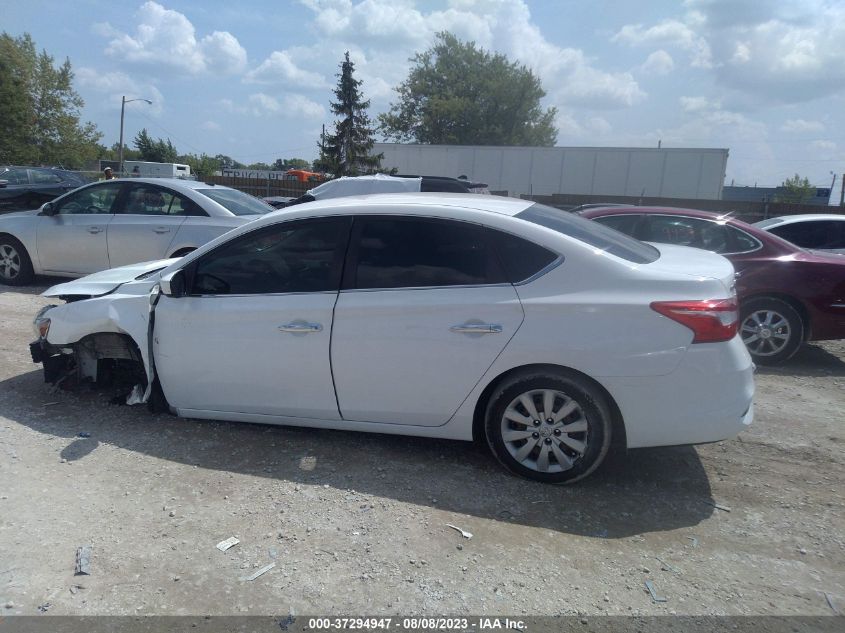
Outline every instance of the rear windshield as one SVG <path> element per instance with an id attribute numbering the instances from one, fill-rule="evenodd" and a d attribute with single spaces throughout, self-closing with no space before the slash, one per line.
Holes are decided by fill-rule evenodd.
<path id="1" fill-rule="evenodd" d="M 634 263 L 643 264 L 654 262 L 659 258 L 660 252 L 654 247 L 639 241 L 620 232 L 572 213 L 536 203 L 514 217 L 548 228 L 578 240 L 590 246 Z"/>
<path id="2" fill-rule="evenodd" d="M 216 188 L 208 188 L 206 189 L 196 189 L 195 191 L 206 196 L 224 207 L 233 214 L 238 216 L 255 215 L 262 215 L 275 210 L 272 206 L 250 195 L 240 191 L 232 189 Z"/>

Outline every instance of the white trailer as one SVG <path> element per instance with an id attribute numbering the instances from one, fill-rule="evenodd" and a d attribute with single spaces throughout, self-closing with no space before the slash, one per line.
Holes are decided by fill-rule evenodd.
<path id="1" fill-rule="evenodd" d="M 464 146 L 376 143 L 373 152 L 385 154 L 381 167 L 388 169 L 397 168 L 397 173 L 427 176 L 467 176 L 469 180 L 487 183 L 491 191 L 506 191 L 514 197 L 523 194 L 548 195 L 557 193 L 581 195 L 634 196 L 706 199 L 721 199 L 729 149 L 712 148 L 514 147 L 492 146 Z"/>
<path id="2" fill-rule="evenodd" d="M 124 161 L 124 175 L 142 177 L 153 177 L 180 178 L 187 179 L 191 177 L 191 173 L 190 166 L 185 164 L 152 162 L 144 161 Z"/>

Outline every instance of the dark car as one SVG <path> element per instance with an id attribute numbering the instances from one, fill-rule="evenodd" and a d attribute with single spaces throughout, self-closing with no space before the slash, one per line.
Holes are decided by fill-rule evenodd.
<path id="1" fill-rule="evenodd" d="M 644 241 L 685 245 L 712 251 L 724 255 L 734 264 L 737 277 L 737 292 L 740 302 L 740 334 L 755 361 L 762 364 L 774 364 L 790 358 L 804 341 L 845 339 L 845 258 L 839 255 L 806 250 L 768 232 L 733 218 L 704 211 L 654 207 L 608 207 L 583 211 L 581 215 Z"/>
<path id="2" fill-rule="evenodd" d="M 284 196 L 269 196 L 267 197 L 263 197 L 262 200 L 277 209 L 286 207 L 296 198 Z"/>
<path id="3" fill-rule="evenodd" d="M 86 183 L 85 179 L 75 173 L 59 169 L 19 166 L 0 167 L 0 213 L 15 211 L 36 209 L 45 203 Z"/>

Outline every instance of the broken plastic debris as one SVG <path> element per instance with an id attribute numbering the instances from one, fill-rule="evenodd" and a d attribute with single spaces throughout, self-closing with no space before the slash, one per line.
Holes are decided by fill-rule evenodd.
<path id="1" fill-rule="evenodd" d="M 241 578 L 241 580 L 248 581 L 252 581 L 256 579 L 262 575 L 276 566 L 276 562 L 272 562 L 267 565 L 261 568 L 256 571 L 251 575 L 247 577 Z"/>
<path id="2" fill-rule="evenodd" d="M 236 537 L 231 537 L 223 541 L 222 541 L 216 545 L 216 548 L 223 552 L 227 551 L 227 550 L 240 542 Z"/>
<path id="3" fill-rule="evenodd" d="M 91 437 L 91 433 L 89 432 L 80 432 L 79 434 L 78 432 L 78 437 L 83 438 L 89 438 Z"/>
<path id="4" fill-rule="evenodd" d="M 88 545 L 77 547 L 76 555 L 75 570 L 74 575 L 90 575 L 90 561 L 92 546 Z"/>
<path id="5" fill-rule="evenodd" d="M 679 569 L 662 560 L 661 558 L 655 557 L 657 561 L 661 563 L 662 567 L 664 570 L 680 574 L 681 573 Z"/>
<path id="6" fill-rule="evenodd" d="M 459 532 L 463 537 L 467 539 L 471 539 L 473 536 L 473 534 L 458 527 L 454 525 L 450 524 L 446 524 L 448 528 L 449 527 Z"/>
<path id="7" fill-rule="evenodd" d="M 666 597 L 658 596 L 656 592 L 653 584 L 651 580 L 646 580 L 645 585 L 647 589 L 650 594 L 653 601 L 656 603 L 668 602 Z"/>
<path id="8" fill-rule="evenodd" d="M 688 536 L 687 539 L 691 541 L 691 546 L 694 548 L 698 547 L 699 541 L 696 537 L 694 537 Z"/>
<path id="9" fill-rule="evenodd" d="M 707 501 L 708 504 L 713 506 L 714 508 L 727 512 L 731 512 L 731 508 L 727 506 L 717 503 L 714 501 Z"/>
<path id="10" fill-rule="evenodd" d="M 144 390 L 141 384 L 136 384 L 133 388 L 126 400 L 126 405 L 132 405 L 139 404 L 143 403 Z"/>
<path id="11" fill-rule="evenodd" d="M 834 613 L 834 614 L 839 615 L 839 611 L 837 609 L 834 604 L 831 596 L 826 592 L 825 591 L 824 595 L 828 605 Z"/>

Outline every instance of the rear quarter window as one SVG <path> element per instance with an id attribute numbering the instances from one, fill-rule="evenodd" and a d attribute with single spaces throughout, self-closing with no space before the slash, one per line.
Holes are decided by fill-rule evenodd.
<path id="1" fill-rule="evenodd" d="M 515 216 L 515 217 L 550 229 L 577 240 L 589 246 L 634 263 L 645 264 L 656 261 L 661 253 L 655 248 L 599 223 L 562 210 L 535 203 Z"/>

